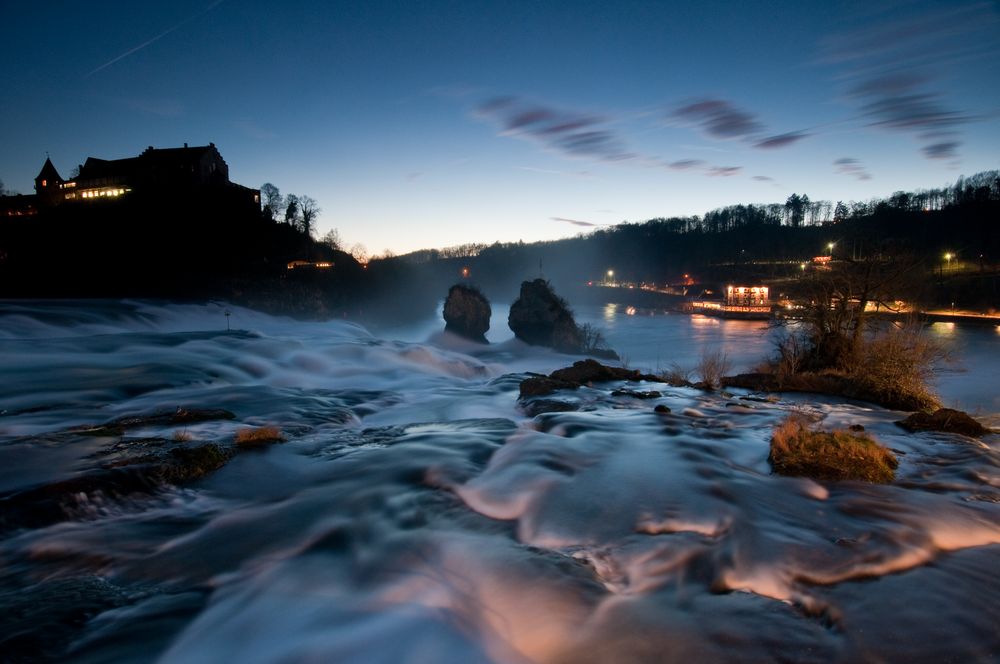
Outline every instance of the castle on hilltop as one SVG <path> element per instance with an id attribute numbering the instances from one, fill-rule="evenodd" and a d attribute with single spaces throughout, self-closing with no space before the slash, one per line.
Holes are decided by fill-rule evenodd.
<path id="1" fill-rule="evenodd" d="M 229 181 L 228 166 L 214 144 L 190 147 L 185 143 L 183 147 L 158 149 L 151 146 L 135 157 L 111 160 L 89 157 L 78 169 L 77 175 L 69 179 L 62 178 L 48 157 L 35 180 L 35 195 L 0 196 L 0 217 L 33 216 L 45 209 L 68 204 L 75 205 L 121 200 L 138 196 L 151 202 L 206 195 L 245 209 L 260 209 L 260 192 Z"/>

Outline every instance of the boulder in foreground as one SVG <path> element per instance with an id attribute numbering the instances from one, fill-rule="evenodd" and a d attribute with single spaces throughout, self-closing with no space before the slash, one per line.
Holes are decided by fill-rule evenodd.
<path id="1" fill-rule="evenodd" d="M 941 408 L 932 413 L 920 412 L 913 413 L 903 420 L 896 422 L 897 425 L 911 432 L 926 431 L 932 431 L 952 433 L 956 433 L 972 437 L 978 437 L 992 432 L 966 413 L 958 410 L 946 408 Z"/>

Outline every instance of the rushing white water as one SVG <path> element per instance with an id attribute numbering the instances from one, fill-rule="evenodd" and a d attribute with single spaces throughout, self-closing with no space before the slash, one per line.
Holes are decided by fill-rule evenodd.
<path id="1" fill-rule="evenodd" d="M 114 437 L 64 433 L 125 416 L 184 408 L 226 408 L 237 418 L 186 424 L 150 424 L 126 431 L 120 444 L 168 439 L 229 442 L 241 427 L 279 426 L 288 441 L 241 454 L 197 482 L 127 495 L 90 490 L 74 493 L 61 518 L 8 530 L 0 540 L 0 601 L 9 645 L 62 660 L 101 662 L 333 661 L 348 662 L 996 661 L 1000 651 L 997 565 L 1000 561 L 1000 461 L 995 434 L 978 441 L 956 435 L 907 433 L 894 424 L 901 413 L 803 395 L 768 402 L 647 383 L 636 389 L 662 391 L 654 401 L 612 396 L 613 382 L 558 396 L 581 410 L 527 417 L 516 402 L 523 372 L 548 372 L 576 360 L 510 339 L 496 306 L 490 347 L 477 346 L 437 333 L 437 321 L 380 339 L 352 322 L 295 322 L 234 307 L 95 302 L 91 303 L 4 303 L 0 315 L 0 506 L 21 492 L 88 475 Z M 896 482 L 888 486 L 773 476 L 767 460 L 771 428 L 794 409 L 829 427 L 861 424 L 900 456 Z M 705 345 L 722 344 L 739 368 L 767 352 L 769 343 L 758 323 L 701 323 L 678 317 L 628 316 L 616 309 L 580 308 L 579 315 L 603 326 L 610 342 L 640 368 L 694 363 Z M 32 638 L 59 643 L 31 650 Z"/>

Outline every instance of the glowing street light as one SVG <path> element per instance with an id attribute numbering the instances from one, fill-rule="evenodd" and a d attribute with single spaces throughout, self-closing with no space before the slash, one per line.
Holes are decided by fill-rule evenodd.
<path id="1" fill-rule="evenodd" d="M 826 245 L 829 253 L 832 255 L 832 254 L 835 244 L 834 242 L 830 242 Z"/>

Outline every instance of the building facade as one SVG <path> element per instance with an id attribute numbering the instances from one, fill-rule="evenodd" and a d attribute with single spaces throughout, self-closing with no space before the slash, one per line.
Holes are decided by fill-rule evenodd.
<path id="1" fill-rule="evenodd" d="M 112 160 L 89 157 L 78 169 L 78 175 L 69 179 L 62 178 L 48 157 L 35 180 L 35 195 L 0 196 L 0 216 L 16 217 L 33 215 L 44 209 L 66 204 L 85 204 L 98 201 L 113 201 L 138 194 L 150 201 L 171 200 L 195 195 L 224 197 L 240 207 L 260 209 L 260 191 L 230 182 L 228 166 L 213 143 L 203 146 L 158 149 L 151 146 L 135 157 Z"/>

